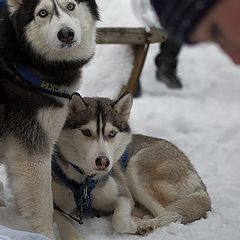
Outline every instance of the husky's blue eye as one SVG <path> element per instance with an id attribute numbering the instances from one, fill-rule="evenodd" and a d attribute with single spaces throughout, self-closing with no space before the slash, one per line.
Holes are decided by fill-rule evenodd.
<path id="1" fill-rule="evenodd" d="M 48 12 L 45 10 L 43 9 L 39 11 L 38 16 L 41 16 L 39 17 L 46 18 L 44 17 L 48 16 Z"/>
<path id="2" fill-rule="evenodd" d="M 117 132 L 113 130 L 111 130 L 109 134 L 109 138 L 110 136 L 112 138 L 116 136 Z"/>
<path id="3" fill-rule="evenodd" d="M 67 6 L 67 8 L 69 11 L 73 11 L 75 8 L 75 4 L 71 3 L 70 2 Z"/>
<path id="4" fill-rule="evenodd" d="M 81 130 L 84 136 L 91 137 L 92 135 L 91 131 L 87 129 L 85 130 Z"/>

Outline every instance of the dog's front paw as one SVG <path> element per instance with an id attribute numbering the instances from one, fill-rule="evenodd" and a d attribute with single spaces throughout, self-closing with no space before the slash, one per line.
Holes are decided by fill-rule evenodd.
<path id="1" fill-rule="evenodd" d="M 157 226 L 156 222 L 151 219 L 146 219 L 148 220 L 143 220 L 139 225 L 137 229 L 137 233 L 140 235 L 146 236 L 152 232 L 157 228 Z"/>
<path id="2" fill-rule="evenodd" d="M 143 220 L 139 225 L 137 231 L 138 234 L 145 236 L 149 234 L 155 230 L 156 229 L 160 227 L 168 226 L 170 223 L 174 222 L 181 221 L 181 215 L 177 214 L 178 213 L 168 211 L 164 211 L 159 217 L 151 219 Z"/>
<path id="3" fill-rule="evenodd" d="M 129 218 L 125 217 L 127 218 L 113 218 L 112 222 L 114 230 L 118 232 L 119 233 L 129 233 L 133 234 L 137 232 L 138 225 L 137 220 L 136 222 L 134 218 Z"/>

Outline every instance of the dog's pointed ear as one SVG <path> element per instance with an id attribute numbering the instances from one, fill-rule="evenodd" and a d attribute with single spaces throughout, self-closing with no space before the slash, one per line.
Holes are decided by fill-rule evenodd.
<path id="1" fill-rule="evenodd" d="M 80 94 L 76 93 L 74 93 L 71 98 L 69 105 L 69 111 L 70 115 L 78 114 L 78 113 L 87 109 L 88 107 L 84 100 L 81 96 Z"/>
<path id="2" fill-rule="evenodd" d="M 113 108 L 117 113 L 121 115 L 121 117 L 124 121 L 128 121 L 129 119 L 132 106 L 133 102 L 133 98 L 132 94 L 128 93 L 119 97 L 116 101 L 113 106 Z"/>
<path id="3" fill-rule="evenodd" d="M 23 3 L 24 0 L 7 0 L 7 4 L 11 15 L 12 15 L 20 8 Z"/>

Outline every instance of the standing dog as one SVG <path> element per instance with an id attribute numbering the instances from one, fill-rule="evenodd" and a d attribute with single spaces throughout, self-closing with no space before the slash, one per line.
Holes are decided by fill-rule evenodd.
<path id="1" fill-rule="evenodd" d="M 115 101 L 102 98 L 82 98 L 76 95 L 72 99 L 70 112 L 53 155 L 53 190 L 54 200 L 58 211 L 72 214 L 77 209 L 81 216 L 88 213 L 89 209 L 108 211 L 113 211 L 112 221 L 114 229 L 120 233 L 135 233 L 146 235 L 155 229 L 177 221 L 186 224 L 206 216 L 207 211 L 211 210 L 210 199 L 205 186 L 187 157 L 174 145 L 165 140 L 139 135 L 132 135 L 128 123 L 133 98 L 128 94 Z M 57 219 L 63 239 L 80 239 L 79 235 L 66 218 L 58 212 Z M 143 220 L 142 217 L 146 214 L 150 214 L 152 219 Z M 132 217 L 137 214 L 140 218 Z"/>
<path id="2" fill-rule="evenodd" d="M 1 88 L 0 99 L 0 157 L 2 162 L 6 163 L 11 186 L 15 197 L 17 206 L 21 214 L 29 219 L 35 232 L 43 234 L 53 239 L 52 218 L 51 165 L 51 155 L 53 151 L 53 146 L 59 135 L 68 113 L 68 105 L 70 94 L 78 89 L 81 72 L 80 68 L 92 58 L 95 50 L 95 31 L 98 14 L 97 6 L 94 0 L 85 1 L 79 0 L 5 0 L 1 0 L 0 11 L 0 84 Z"/>

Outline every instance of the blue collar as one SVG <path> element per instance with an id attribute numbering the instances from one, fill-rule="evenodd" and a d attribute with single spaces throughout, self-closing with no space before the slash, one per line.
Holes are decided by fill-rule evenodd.
<path id="1" fill-rule="evenodd" d="M 45 93 L 59 97 L 64 98 L 71 99 L 71 95 L 67 92 L 66 91 L 62 91 L 56 84 L 50 83 L 43 80 L 38 76 L 31 71 L 31 70 L 26 67 L 22 66 L 18 66 L 15 68 L 18 76 L 16 77 L 20 77 L 23 81 L 32 86 Z"/>
<path id="2" fill-rule="evenodd" d="M 12 77 L 15 82 L 24 86 L 25 85 L 35 88 L 42 92 L 58 97 L 64 98 L 71 99 L 71 95 L 69 92 L 61 90 L 56 84 L 50 83 L 43 80 L 35 73 L 30 69 L 27 67 L 20 65 L 14 66 L 10 61 L 7 56 L 3 55 L 2 54 L 2 58 L 6 64 L 6 67 L 9 69 L 6 71 L 11 73 Z"/>

